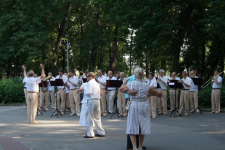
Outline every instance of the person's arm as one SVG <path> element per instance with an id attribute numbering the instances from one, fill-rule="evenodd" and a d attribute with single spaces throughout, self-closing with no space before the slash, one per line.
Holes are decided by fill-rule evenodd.
<path id="1" fill-rule="evenodd" d="M 162 92 L 160 91 L 156 91 L 158 90 L 152 89 L 150 88 L 148 92 L 150 94 L 154 96 L 162 97 L 160 96 L 162 96 Z"/>
<path id="2" fill-rule="evenodd" d="M 217 84 L 220 84 L 222 81 L 222 76 L 221 78 L 219 77 L 215 80 Z"/>
<path id="3" fill-rule="evenodd" d="M 26 74 L 26 66 L 24 65 L 22 65 L 23 72 L 24 76 L 24 79 L 27 75 Z"/>
<path id="4" fill-rule="evenodd" d="M 129 79 L 130 78 L 126 79 L 123 83 L 120 88 L 120 92 L 125 92 L 129 91 L 129 89 L 126 85 Z"/>
<path id="5" fill-rule="evenodd" d="M 102 97 L 103 93 L 102 90 L 102 86 L 98 85 L 100 86 L 100 94 Z"/>
<path id="6" fill-rule="evenodd" d="M 77 93 L 82 92 L 80 93 L 84 93 L 84 88 L 82 87 L 80 87 L 78 91 L 77 89 Z"/>
<path id="7" fill-rule="evenodd" d="M 42 64 L 40 64 L 41 70 L 41 79 L 44 79 L 45 77 L 44 65 Z"/>
<path id="8" fill-rule="evenodd" d="M 87 90 L 84 91 L 85 94 L 90 96 L 92 93 L 92 84 L 89 83 L 87 87 Z M 90 81 L 89 80 L 89 82 L 90 82 Z"/>
<path id="9" fill-rule="evenodd" d="M 102 82 L 100 82 L 97 78 L 97 82 L 105 86 L 106 86 L 106 79 Z"/>
<path id="10" fill-rule="evenodd" d="M 68 79 L 68 81 L 66 82 L 68 82 L 74 86 L 74 87 L 78 87 L 76 86 L 78 85 L 72 82 Z M 79 83 L 79 80 L 78 81 Z"/>

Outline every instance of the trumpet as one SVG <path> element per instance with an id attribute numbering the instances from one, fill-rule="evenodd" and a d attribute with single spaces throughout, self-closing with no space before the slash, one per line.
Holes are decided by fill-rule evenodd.
<path id="1" fill-rule="evenodd" d="M 208 86 L 209 84 L 214 82 L 218 77 L 218 76 L 222 74 L 224 72 L 220 72 L 218 75 L 214 76 L 207 81 L 206 80 L 205 84 L 200 87 L 203 88 L 204 88 Z"/>
<path id="2" fill-rule="evenodd" d="M 171 79 L 174 80 L 175 80 L 176 77 L 179 76 L 180 73 L 179 73 L 173 78 Z"/>
<path id="3" fill-rule="evenodd" d="M 68 72 L 67 76 L 68 80 L 70 78 L 70 74 Z"/>
<path id="4" fill-rule="evenodd" d="M 49 75 L 49 76 L 42 80 L 44 81 L 48 80 L 53 77 L 51 76 L 53 75 Z"/>

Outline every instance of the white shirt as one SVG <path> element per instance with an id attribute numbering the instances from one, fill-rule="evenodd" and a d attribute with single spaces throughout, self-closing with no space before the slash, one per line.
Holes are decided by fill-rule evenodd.
<path id="1" fill-rule="evenodd" d="M 55 90 L 54 87 L 53 85 L 52 87 L 50 82 L 48 82 L 48 91 L 54 91 Z M 51 81 L 55 81 L 55 77 L 52 77 L 53 78 L 49 80 Z"/>
<path id="2" fill-rule="evenodd" d="M 64 84 L 66 83 L 68 78 L 66 77 L 68 76 L 62 75 L 62 76 L 61 78 L 58 74 L 55 79 L 62 79 Z M 64 86 L 57 86 L 58 89 L 62 89 L 66 87 Z"/>
<path id="3" fill-rule="evenodd" d="M 113 91 L 111 90 L 115 91 L 116 89 L 116 87 L 107 87 L 108 91 Z M 117 78 L 113 76 L 111 78 L 107 77 L 106 80 L 117 80 Z"/>
<path id="4" fill-rule="evenodd" d="M 84 91 L 84 95 L 85 93 L 87 97 L 87 100 L 100 100 L 100 88 L 99 84 L 94 80 L 96 79 L 91 79 L 87 84 L 87 89 L 88 90 Z"/>
<path id="5" fill-rule="evenodd" d="M 165 82 L 165 84 L 160 81 L 158 82 L 161 88 L 157 89 L 160 90 L 166 90 L 167 89 L 167 85 L 168 79 L 166 76 L 160 77 L 162 76 L 158 77 L 164 82 Z"/>
<path id="6" fill-rule="evenodd" d="M 135 96 L 130 96 L 131 99 L 146 99 L 147 101 L 147 95 L 150 88 L 150 84 L 141 79 L 135 79 L 135 81 L 133 81 L 129 82 L 126 86 L 130 89 L 128 90 L 133 90 L 138 91 L 138 94 Z"/>
<path id="7" fill-rule="evenodd" d="M 214 81 L 212 87 L 213 88 L 221 88 L 222 86 L 222 78 L 223 77 L 219 76 L 218 75 L 217 80 L 219 83 L 218 85 L 214 79 Z"/>
<path id="8" fill-rule="evenodd" d="M 26 83 L 28 78 L 27 76 L 23 79 L 22 83 L 25 82 L 24 87 L 25 89 L 27 87 Z"/>
<path id="9" fill-rule="evenodd" d="M 198 91 L 198 85 L 195 85 L 192 79 L 191 84 L 190 92 L 191 91 Z M 198 78 L 196 75 L 194 78 Z"/>
<path id="10" fill-rule="evenodd" d="M 27 82 L 26 81 L 27 87 L 27 91 L 30 92 L 37 92 L 38 94 L 39 90 L 39 84 L 41 81 L 40 77 L 36 78 L 32 77 L 30 77 L 26 80 Z"/>
<path id="11" fill-rule="evenodd" d="M 68 89 L 66 85 L 66 93 L 69 93 L 70 91 L 69 87 Z"/>
<path id="12" fill-rule="evenodd" d="M 149 78 L 148 82 L 151 88 L 152 87 L 156 87 L 157 89 L 157 82 L 155 78 L 154 78 L 150 80 Z"/>
<path id="13" fill-rule="evenodd" d="M 79 87 L 79 83 L 80 81 L 77 76 L 73 75 L 75 76 L 69 78 L 69 81 L 77 85 L 76 87 L 72 84 L 68 82 L 66 83 L 69 85 L 69 89 L 78 89 Z"/>
<path id="14" fill-rule="evenodd" d="M 81 104 L 87 103 L 87 95 L 85 93 L 83 96 L 83 99 L 81 103 L 83 103 Z M 81 87 L 85 90 L 83 91 L 87 91 L 87 88 L 88 82 L 84 83 L 83 83 Z"/>
<path id="15" fill-rule="evenodd" d="M 186 78 L 182 78 L 183 82 L 189 85 L 189 87 L 188 87 L 183 84 L 185 90 L 186 89 L 190 89 L 191 84 L 192 80 L 192 79 L 187 76 Z"/>
<path id="16" fill-rule="evenodd" d="M 178 80 L 179 82 L 180 78 L 178 77 L 174 78 L 176 79 L 170 78 L 168 79 L 170 80 Z"/>
<path id="17" fill-rule="evenodd" d="M 103 83 L 105 83 L 107 78 L 107 76 L 106 78 L 103 74 L 101 77 L 99 75 L 97 79 L 98 80 Z M 107 88 L 106 87 L 106 86 L 101 84 L 100 82 L 99 84 L 102 88 L 103 89 Z"/>

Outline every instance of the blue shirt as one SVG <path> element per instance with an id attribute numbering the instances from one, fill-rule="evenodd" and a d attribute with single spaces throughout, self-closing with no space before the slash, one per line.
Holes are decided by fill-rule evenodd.
<path id="1" fill-rule="evenodd" d="M 127 83 L 127 84 L 132 81 L 135 81 L 135 76 L 133 75 L 127 78 L 129 78 L 129 79 Z M 125 94 L 125 98 L 130 98 L 130 95 L 126 93 Z"/>

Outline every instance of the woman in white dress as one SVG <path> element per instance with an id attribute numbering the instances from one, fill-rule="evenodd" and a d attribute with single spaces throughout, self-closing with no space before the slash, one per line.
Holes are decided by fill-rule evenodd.
<path id="1" fill-rule="evenodd" d="M 130 95 L 130 105 L 127 120 L 127 124 L 126 133 L 130 135 L 130 138 L 133 146 L 133 150 L 137 150 L 142 150 L 142 146 L 144 139 L 145 135 L 150 134 L 150 109 L 149 104 L 147 100 L 147 94 L 149 94 L 157 96 L 161 96 L 163 94 L 162 93 L 150 88 L 150 84 L 143 80 L 143 71 L 141 68 L 137 68 L 134 70 L 135 80 L 136 81 L 129 82 L 126 86 L 126 84 L 129 79 L 124 81 L 120 89 L 121 92 L 126 92 Z M 137 135 L 139 135 L 139 148 L 137 149 L 136 136 Z"/>

